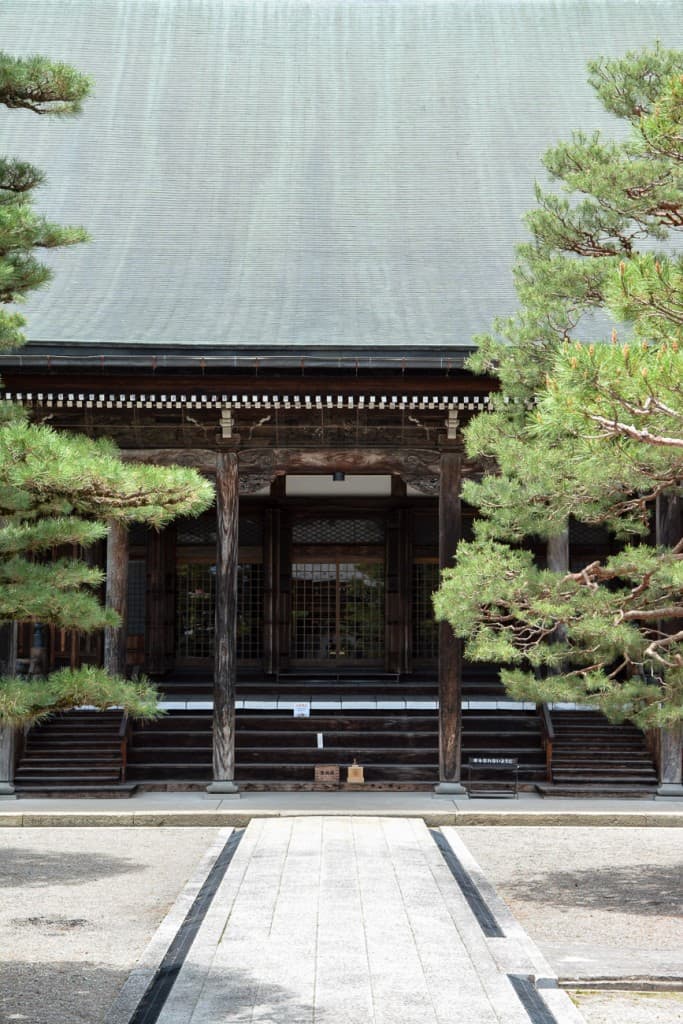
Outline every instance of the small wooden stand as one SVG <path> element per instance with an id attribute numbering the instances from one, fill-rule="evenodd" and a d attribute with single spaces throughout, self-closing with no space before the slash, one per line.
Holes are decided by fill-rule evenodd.
<path id="1" fill-rule="evenodd" d="M 324 789 L 335 788 L 339 786 L 340 778 L 340 767 L 337 765 L 319 764 L 314 766 L 314 789 Z"/>
<path id="2" fill-rule="evenodd" d="M 363 766 L 358 765 L 356 759 L 354 758 L 353 764 L 347 768 L 347 783 L 360 784 L 364 784 L 364 771 Z"/>

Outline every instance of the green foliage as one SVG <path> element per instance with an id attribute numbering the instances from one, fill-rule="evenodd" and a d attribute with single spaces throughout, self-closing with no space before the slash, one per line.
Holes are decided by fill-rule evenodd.
<path id="1" fill-rule="evenodd" d="M 16 109 L 26 109 L 38 114 L 54 116 L 68 116 L 80 113 L 83 101 L 89 94 L 92 84 L 89 78 L 68 64 L 51 61 L 39 55 L 19 59 L 0 51 L 0 104 Z"/>
<path id="2" fill-rule="evenodd" d="M 70 556 L 54 559 L 53 549 L 70 545 L 87 546 L 106 536 L 106 521 L 139 522 L 158 528 L 178 516 L 198 514 L 213 503 L 213 487 L 192 469 L 141 465 L 122 463 L 112 442 L 59 433 L 47 427 L 31 424 L 16 409 L 0 432 L 0 620 L 38 621 L 85 632 L 118 622 L 115 615 L 101 607 L 94 590 L 102 584 L 102 574 Z"/>
<path id="3" fill-rule="evenodd" d="M 22 679 L 15 677 L 0 677 L 0 726 L 18 726 L 34 724 L 52 715 L 75 707 L 88 706 L 103 710 L 119 708 L 135 719 L 152 719 L 160 717 L 162 713 L 158 707 L 158 692 L 144 677 L 133 682 L 111 676 L 102 669 L 91 666 L 85 666 L 78 669 L 65 669 L 52 673 L 48 679 Z"/>
<path id="4" fill-rule="evenodd" d="M 677 534 L 647 544 L 656 502 L 683 500 L 683 260 L 671 250 L 670 234 L 683 226 L 683 53 L 657 48 L 617 60 L 599 60 L 590 65 L 591 81 L 607 109 L 631 122 L 631 136 L 621 143 L 578 132 L 546 153 L 544 167 L 564 194 L 537 188 L 537 206 L 526 218 L 533 240 L 518 249 L 514 275 L 521 312 L 496 324 L 471 361 L 471 369 L 493 373 L 501 384 L 493 413 L 477 417 L 466 430 L 467 452 L 488 470 L 480 481 L 467 482 L 463 498 L 479 510 L 474 543 L 459 545 L 456 567 L 446 572 L 434 607 L 465 640 L 467 658 L 504 663 L 502 679 L 512 696 L 536 700 L 572 700 L 598 706 L 613 719 L 628 717 L 642 726 L 669 724 L 683 717 L 683 539 Z M 584 523 L 605 525 L 626 545 L 619 555 L 593 561 L 577 572 L 555 573 L 539 568 L 530 553 L 510 546 L 561 535 L 570 516 Z M 580 341 L 588 313 L 599 311 L 627 324 L 629 341 L 595 344 Z M 640 239 L 651 239 L 648 251 L 637 250 Z M 654 246 L 667 238 L 667 250 L 654 252 Z"/>
<path id="5" fill-rule="evenodd" d="M 87 232 L 79 227 L 65 227 L 51 223 L 35 211 L 33 193 L 45 181 L 42 172 L 28 163 L 14 159 L 0 158 L 0 304 L 22 303 L 27 293 L 48 283 L 52 275 L 48 267 L 36 258 L 35 250 L 73 245 L 88 240 Z M 71 116 L 80 112 L 82 103 L 91 88 L 90 80 L 68 65 L 49 61 L 42 57 L 16 58 L 0 52 L 0 104 L 51 116 Z M 0 350 L 13 348 L 26 342 L 22 329 L 26 320 L 15 310 L 0 309 Z"/>
<path id="6" fill-rule="evenodd" d="M 494 333 L 478 338 L 478 350 L 469 363 L 474 371 L 495 373 L 506 397 L 529 401 L 542 388 L 559 344 L 577 335 L 587 314 L 597 310 L 609 311 L 620 318 L 626 313 L 620 300 L 614 303 L 614 281 L 620 264 L 641 258 L 636 245 L 642 237 L 663 240 L 683 223 L 683 164 L 680 159 L 680 123 L 683 53 L 657 47 L 616 60 L 601 59 L 590 63 L 590 80 L 607 109 L 631 123 L 631 137 L 625 142 L 606 141 L 598 134 L 574 133 L 569 141 L 560 143 L 546 152 L 543 163 L 555 187 L 553 191 L 536 186 L 537 207 L 525 218 L 533 240 L 519 247 L 513 274 L 521 305 L 518 315 L 494 321 Z M 668 265 L 671 258 L 663 253 L 657 257 L 662 268 Z"/>
<path id="7" fill-rule="evenodd" d="M 106 522 L 143 523 L 158 529 L 177 516 L 198 514 L 213 502 L 213 487 L 193 469 L 124 464 L 111 442 L 64 434 L 29 423 L 22 410 L 10 407 L 0 410 L 0 620 L 35 621 L 85 632 L 119 623 L 116 614 L 101 607 L 96 592 L 102 582 L 102 573 L 73 557 L 74 547 L 81 551 L 107 535 Z M 6 306 L 22 302 L 28 293 L 47 284 L 52 274 L 37 258 L 35 251 L 85 242 L 86 230 L 48 223 L 34 208 L 34 193 L 44 180 L 41 172 L 26 162 L 4 158 L 0 160 L 0 307 L 0 350 L 24 344 L 23 317 Z M 121 706 L 134 716 L 151 717 L 156 713 L 156 692 L 146 684 L 109 678 L 101 668 L 54 673 L 48 680 L 0 680 L 0 723 L 17 724 L 34 721 L 49 713 L 85 703 L 100 707 Z M 76 115 L 92 86 L 88 78 L 66 64 L 52 62 L 42 57 L 14 58 L 0 52 L 0 105 L 50 116 Z"/>

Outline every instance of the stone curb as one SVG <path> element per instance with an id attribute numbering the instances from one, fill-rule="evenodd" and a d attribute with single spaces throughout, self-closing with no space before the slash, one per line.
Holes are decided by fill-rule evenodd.
<path id="1" fill-rule="evenodd" d="M 558 979 L 559 987 L 565 990 L 575 992 L 642 992 L 667 994 L 677 992 L 683 993 L 683 977 L 647 977 L 631 978 L 625 977 L 623 978 L 602 978 Z"/>
<path id="2" fill-rule="evenodd" d="M 131 971 L 118 996 L 106 1015 L 105 1024 L 127 1024 L 137 1009 L 177 933 L 229 837 L 233 829 L 227 828 L 220 832 L 201 860 L 194 873 L 175 901 Z"/>
<path id="3" fill-rule="evenodd" d="M 670 827 L 683 828 L 683 811 L 624 812 L 614 811 L 492 811 L 411 812 L 404 810 L 350 810 L 346 812 L 333 809 L 311 811 L 310 816 L 339 817 L 354 816 L 420 818 L 430 827 L 449 826 L 639 827 Z M 308 812 L 300 810 L 264 810 L 248 811 L 207 809 L 201 810 L 115 811 L 69 811 L 0 812 L 0 827 L 224 827 L 243 828 L 253 819 L 309 816 Z"/>

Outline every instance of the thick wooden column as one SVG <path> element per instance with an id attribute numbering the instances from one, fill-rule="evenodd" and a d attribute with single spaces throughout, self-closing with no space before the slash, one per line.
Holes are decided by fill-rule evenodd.
<path id="1" fill-rule="evenodd" d="M 682 775 L 683 747 L 683 728 L 680 723 L 674 726 L 660 729 L 658 748 L 659 752 L 659 763 L 658 767 L 659 783 L 657 794 L 660 798 L 683 798 L 683 779 Z M 672 494 L 662 494 L 657 497 L 656 516 L 656 540 L 658 546 L 672 548 L 679 542 L 683 533 L 683 498 Z M 680 627 L 679 623 L 661 623 L 660 628 L 668 633 L 676 632 Z"/>
<path id="2" fill-rule="evenodd" d="M 570 563 L 569 540 L 569 530 L 567 526 L 561 533 L 548 539 L 546 551 L 547 559 L 547 568 L 551 571 L 565 574 L 569 571 Z"/>
<path id="3" fill-rule="evenodd" d="M 15 798 L 14 779 L 15 755 L 15 728 L 7 726 L 0 726 L 0 798 Z M 14 676 L 16 668 L 18 631 L 16 622 L 5 622 L 0 625 L 0 672 L 6 676 Z"/>
<path id="4" fill-rule="evenodd" d="M 235 770 L 235 715 L 237 604 L 238 538 L 239 474 L 236 451 L 218 452 L 216 468 L 216 504 L 217 528 L 214 692 L 213 696 L 213 782 L 206 788 L 209 793 L 239 794 L 234 780 Z"/>
<path id="5" fill-rule="evenodd" d="M 127 617 L 128 575 L 129 542 L 127 526 L 111 520 L 107 540 L 106 581 L 106 593 L 105 600 L 106 606 L 116 611 L 121 619 L 119 627 L 106 627 L 104 631 L 104 668 L 113 675 L 126 676 Z"/>
<path id="6" fill-rule="evenodd" d="M 14 779 L 15 757 L 15 745 L 16 733 L 14 727 L 0 726 L 0 798 L 15 798 Z M 14 676 L 16 668 L 18 632 L 17 624 L 13 622 L 8 622 L 0 624 L 0 672 L 6 676 Z"/>
<path id="7" fill-rule="evenodd" d="M 460 640 L 455 637 L 448 623 L 441 621 L 439 627 L 439 781 L 434 790 L 439 794 L 455 794 L 466 796 L 466 791 L 461 782 L 461 748 L 462 726 L 461 697 L 462 673 L 462 654 Z M 460 449 L 442 450 L 440 464 L 439 518 L 439 563 L 441 569 L 452 566 L 455 552 L 461 533 L 461 503 L 460 496 L 462 457 Z"/>
<path id="8" fill-rule="evenodd" d="M 0 730 L 0 799 L 10 799 L 15 798 L 14 776 L 15 758 L 15 729 L 4 725 Z"/>

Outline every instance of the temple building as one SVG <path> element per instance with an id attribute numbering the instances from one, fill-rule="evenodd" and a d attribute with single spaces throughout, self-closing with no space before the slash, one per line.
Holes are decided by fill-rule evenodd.
<path id="1" fill-rule="evenodd" d="M 216 480 L 216 509 L 163 530 L 112 530 L 107 547 L 89 556 L 126 574 L 126 593 L 117 598 L 127 636 L 127 670 L 157 680 L 168 715 L 151 725 L 122 722 L 120 715 L 75 712 L 30 731 L 15 771 L 19 794 L 184 786 L 230 792 L 245 787 L 336 785 L 334 767 L 343 786 L 354 758 L 364 768 L 364 786 L 423 788 L 458 794 L 489 761 L 496 785 L 654 793 L 658 772 L 636 728 L 610 726 L 589 708 L 539 708 L 507 699 L 493 666 L 466 665 L 448 626 L 435 624 L 430 597 L 473 518 L 460 499 L 461 480 L 481 470 L 463 456 L 462 427 L 486 409 L 493 382 L 468 372 L 465 359 L 494 317 L 515 310 L 511 266 L 545 148 L 575 129 L 624 132 L 603 112 L 586 81 L 586 62 L 654 43 L 682 43 L 678 0 L 112 0 L 5 0 L 0 15 L 6 52 L 65 60 L 92 76 L 95 91 L 78 120 L 48 120 L 15 110 L 1 122 L 2 149 L 46 170 L 40 205 L 50 220 L 87 227 L 91 243 L 47 254 L 55 280 L 26 304 L 29 345 L 0 359 L 6 399 L 23 403 L 39 423 L 115 440 L 128 460 L 193 465 Z M 25 625 L 20 628 L 19 663 L 27 672 L 38 650 L 49 667 L 102 661 L 102 638 Z M 607 535 L 572 524 L 570 560 L 610 546 Z"/>

